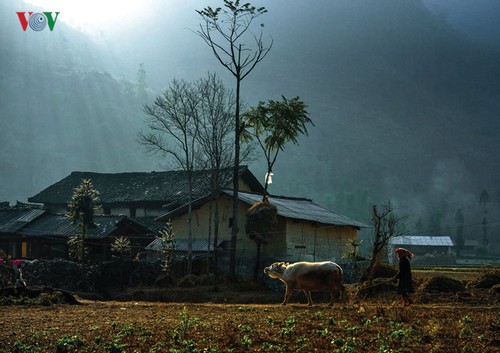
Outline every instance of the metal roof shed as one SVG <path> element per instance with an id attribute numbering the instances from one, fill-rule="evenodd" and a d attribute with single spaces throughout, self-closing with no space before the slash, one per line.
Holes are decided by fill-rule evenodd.
<path id="1" fill-rule="evenodd" d="M 393 263 L 398 263 L 394 251 L 395 248 L 402 247 L 406 248 L 415 254 L 413 261 L 418 264 L 437 265 L 445 265 L 454 264 L 455 260 L 454 244 L 450 236 L 422 235 L 405 235 L 392 238 L 389 240 L 388 253 L 389 261 Z"/>
<path id="2" fill-rule="evenodd" d="M 416 246 L 438 246 L 453 247 L 454 245 L 452 240 L 450 236 L 431 236 L 409 235 L 405 235 L 403 236 L 398 236 L 390 239 L 389 244 L 393 245 Z"/>

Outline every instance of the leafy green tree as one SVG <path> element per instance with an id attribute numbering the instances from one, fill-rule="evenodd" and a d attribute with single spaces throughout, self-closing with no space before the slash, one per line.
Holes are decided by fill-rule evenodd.
<path id="1" fill-rule="evenodd" d="M 266 199 L 268 186 L 273 167 L 277 159 L 279 152 L 284 150 L 286 144 L 290 142 L 294 144 L 298 144 L 298 138 L 300 134 L 308 135 L 307 124 L 314 125 L 308 115 L 307 106 L 297 96 L 289 100 L 282 96 L 282 101 L 269 100 L 267 104 L 263 102 L 259 102 L 258 106 L 251 109 L 244 114 L 243 120 L 246 128 L 244 137 L 248 138 L 252 137 L 257 141 L 263 152 L 267 163 L 267 174 L 265 182 L 265 189 L 263 201 Z"/>
<path id="2" fill-rule="evenodd" d="M 286 143 L 291 142 L 297 145 L 299 135 L 308 133 L 306 125 L 313 122 L 309 119 L 306 105 L 297 96 L 289 100 L 282 96 L 283 101 L 276 101 L 270 100 L 267 104 L 261 101 L 258 106 L 247 111 L 242 118 L 246 129 L 242 136 L 244 140 L 256 140 L 263 151 L 267 164 L 267 172 L 265 183 L 265 189 L 262 202 L 254 204 L 247 212 L 247 218 L 246 231 L 250 238 L 256 242 L 257 247 L 256 260 L 254 270 L 254 279 L 258 279 L 261 251 L 261 246 L 269 241 L 269 237 L 277 223 L 276 217 L 277 211 L 276 207 L 268 202 L 267 191 L 273 167 L 277 159 L 279 152 L 284 150 Z"/>
<path id="3" fill-rule="evenodd" d="M 124 260 L 126 256 L 130 255 L 131 251 L 131 244 L 130 240 L 126 237 L 122 236 L 118 237 L 116 237 L 114 241 L 111 245 L 111 252 L 122 261 Z"/>
<path id="4" fill-rule="evenodd" d="M 123 291 L 124 287 L 124 261 L 127 255 L 130 255 L 131 251 L 131 242 L 127 237 L 121 236 L 116 238 L 111 245 L 111 252 L 117 257 L 119 261 L 120 273 L 120 286 Z"/>
<path id="5" fill-rule="evenodd" d="M 229 268 L 229 279 L 236 280 L 236 247 L 238 230 L 238 204 L 239 182 L 240 144 L 240 136 L 242 129 L 240 121 L 241 89 L 241 81 L 250 74 L 259 62 L 263 60 L 269 52 L 273 43 L 272 39 L 268 46 L 264 45 L 262 29 L 264 24 L 260 24 L 260 34 L 255 34 L 251 29 L 253 21 L 268 11 L 263 7 L 258 8 L 248 3 L 241 4 L 239 0 L 233 1 L 225 0 L 223 7 L 213 8 L 209 6 L 201 10 L 197 10 L 203 21 L 199 26 L 197 33 L 211 49 L 218 62 L 232 74 L 236 81 L 236 102 L 234 116 L 234 127 L 235 131 L 234 142 L 233 199 L 233 210 Z"/>
<path id="6" fill-rule="evenodd" d="M 364 240 L 354 239 L 348 239 L 347 244 L 351 249 L 344 252 L 342 256 L 343 260 L 344 259 L 350 260 L 355 263 L 357 261 L 361 259 L 363 259 L 361 258 L 359 249 Z"/>
<path id="7" fill-rule="evenodd" d="M 175 234 L 173 231 L 173 226 L 170 220 L 166 224 L 165 228 L 159 232 L 157 238 L 160 242 L 160 246 L 159 250 L 163 258 L 164 262 L 162 266 L 162 270 L 169 276 L 171 276 L 172 265 L 175 260 Z"/>
<path id="8" fill-rule="evenodd" d="M 86 258 L 85 240 L 88 229 L 97 227 L 94 218 L 96 213 L 100 207 L 99 192 L 95 190 L 90 179 L 83 179 L 80 184 L 74 189 L 72 197 L 68 205 L 68 210 L 66 215 L 70 220 L 72 224 L 76 225 L 77 229 L 77 234 L 69 239 L 68 244 L 71 256 L 76 260 L 80 262 L 84 262 Z"/>

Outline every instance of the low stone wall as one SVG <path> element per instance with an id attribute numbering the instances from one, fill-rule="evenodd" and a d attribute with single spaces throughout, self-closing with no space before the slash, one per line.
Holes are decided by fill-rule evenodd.
<path id="1" fill-rule="evenodd" d="M 26 283 L 31 286 L 36 285 L 43 285 L 63 289 L 69 291 L 86 291 L 91 292 L 96 291 L 96 279 L 100 274 L 98 268 L 86 266 L 78 263 L 60 259 L 54 260 L 40 260 L 26 261 L 21 268 L 23 277 Z"/>
<path id="2" fill-rule="evenodd" d="M 370 261 L 359 261 L 355 262 L 340 263 L 340 265 L 344 271 L 344 283 L 348 284 L 357 283 L 359 282 L 364 270 L 369 266 Z"/>
<path id="3" fill-rule="evenodd" d="M 84 265 L 74 262 L 60 259 L 40 260 L 26 261 L 22 268 L 23 278 L 29 286 L 36 285 L 49 286 L 62 289 L 71 292 L 104 292 L 108 290 L 163 285 L 157 281 L 162 273 L 161 263 L 149 261 L 111 261 L 93 265 Z M 369 265 L 368 261 L 340 264 L 344 271 L 344 284 L 357 283 L 363 270 Z M 262 280 L 268 288 L 282 292 L 283 286 L 281 281 L 270 278 L 260 271 L 259 281 Z M 253 275 L 253 266 L 244 267 L 240 265 L 238 269 L 238 277 L 251 279 Z M 183 278 L 180 274 L 177 278 Z"/>
<path id="4" fill-rule="evenodd" d="M 61 259 L 53 260 L 41 260 L 27 261 L 22 268 L 23 277 L 28 285 L 43 285 L 61 289 L 73 292 L 99 292 L 117 288 L 153 285 L 156 279 L 161 274 L 161 265 L 157 263 L 145 261 L 110 261 L 95 265 L 84 265 L 74 262 Z"/>

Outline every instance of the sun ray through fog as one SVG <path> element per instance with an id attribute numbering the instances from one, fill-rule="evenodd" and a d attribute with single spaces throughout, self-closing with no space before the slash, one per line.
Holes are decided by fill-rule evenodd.
<path id="1" fill-rule="evenodd" d="M 151 1 L 150 0 L 129 2 L 117 0 L 25 0 L 27 8 L 30 4 L 41 8 L 45 11 L 60 12 L 59 19 L 67 24 L 84 32 L 93 33 L 97 33 L 104 30 L 125 26 L 132 21 L 134 17 L 146 9 Z"/>

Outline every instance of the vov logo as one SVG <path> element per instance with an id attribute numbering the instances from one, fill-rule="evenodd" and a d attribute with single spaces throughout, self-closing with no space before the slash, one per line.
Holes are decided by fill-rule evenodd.
<path id="1" fill-rule="evenodd" d="M 53 30 L 57 19 L 60 12 L 35 12 L 37 13 L 29 12 L 16 12 L 18 16 L 21 26 L 24 32 L 29 26 L 33 31 L 40 31 L 44 30 L 48 26 L 51 32 Z M 55 17 L 52 15 L 55 14 Z"/>

